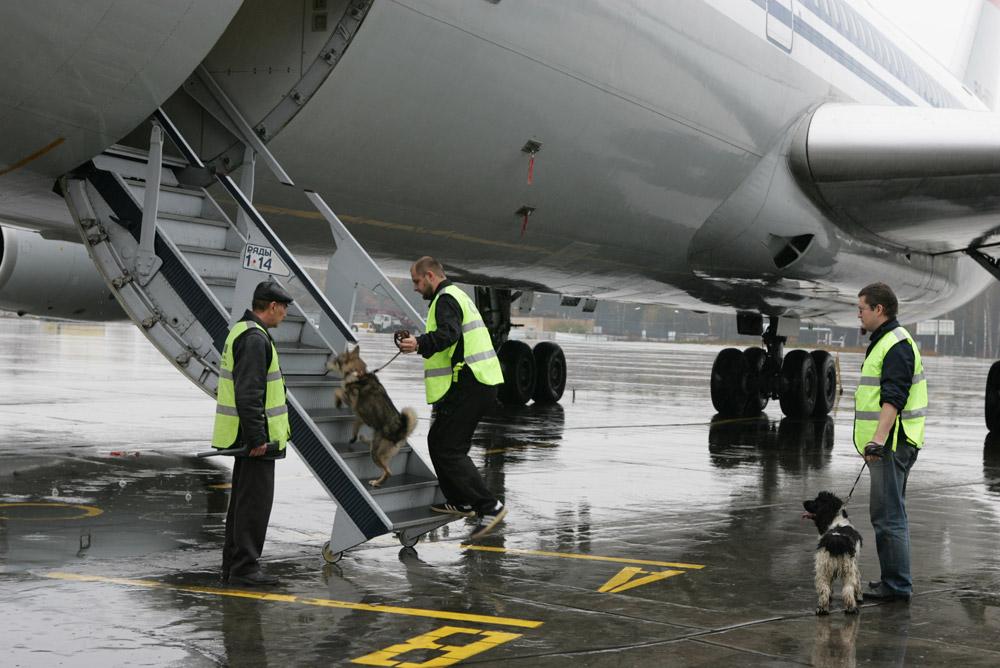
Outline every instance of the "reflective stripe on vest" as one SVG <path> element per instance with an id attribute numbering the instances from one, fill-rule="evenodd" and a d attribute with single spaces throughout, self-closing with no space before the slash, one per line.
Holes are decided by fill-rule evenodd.
<path id="1" fill-rule="evenodd" d="M 427 321 L 427 333 L 437 330 L 435 313 L 437 301 L 442 294 L 448 294 L 457 300 L 462 312 L 462 335 L 464 360 L 452 368 L 452 358 L 457 342 L 445 350 L 436 353 L 424 361 L 424 375 L 427 402 L 432 404 L 444 397 L 453 382 L 457 380 L 457 374 L 463 365 L 468 365 L 479 382 L 488 385 L 498 385 L 504 383 L 502 372 L 488 331 L 475 305 L 465 292 L 453 285 L 448 285 L 436 295 L 430 306 Z"/>
<path id="2" fill-rule="evenodd" d="M 893 436 L 893 452 L 897 447 L 900 423 L 908 441 L 919 449 L 923 446 L 925 421 L 928 404 L 927 386 L 919 350 L 909 333 L 903 327 L 897 327 L 883 335 L 864 361 L 860 379 L 855 394 L 854 442 L 859 453 L 863 453 L 865 445 L 874 438 L 881 412 L 880 390 L 882 369 L 885 357 L 893 346 L 902 341 L 907 341 L 914 351 L 914 372 L 907 402 L 896 420 Z"/>
<path id="3" fill-rule="evenodd" d="M 237 338 L 254 326 L 267 334 L 259 324 L 253 321 L 240 321 L 231 330 L 224 344 L 217 393 L 217 403 L 212 445 L 216 448 L 225 449 L 235 444 L 239 427 L 239 417 L 235 400 L 235 388 L 233 378 L 234 360 L 232 350 Z M 264 410 L 267 425 L 268 441 L 277 441 L 280 449 L 284 449 L 290 436 L 290 430 L 283 378 L 281 373 L 277 349 L 271 341 L 271 362 L 267 370 Z"/>

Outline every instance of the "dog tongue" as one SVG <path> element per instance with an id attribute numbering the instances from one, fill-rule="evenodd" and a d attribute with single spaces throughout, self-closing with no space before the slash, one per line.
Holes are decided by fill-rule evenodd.
<path id="1" fill-rule="evenodd" d="M 807 512 L 803 512 L 801 516 L 803 520 L 807 519 L 811 520 L 815 518 L 815 514 Z"/>

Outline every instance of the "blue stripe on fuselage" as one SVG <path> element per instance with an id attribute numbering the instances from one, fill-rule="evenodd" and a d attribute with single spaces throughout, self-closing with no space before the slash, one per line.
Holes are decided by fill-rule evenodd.
<path id="1" fill-rule="evenodd" d="M 873 48 L 851 33 L 843 30 L 831 20 L 815 0 L 795 0 L 808 8 L 826 24 L 906 85 L 913 92 L 935 107 L 948 106 L 961 106 L 957 100 L 937 83 L 934 78 L 900 50 L 866 19 L 840 0 L 829 0 L 858 22 L 864 24 L 873 40 L 878 40 L 887 53 L 890 49 L 901 66 L 889 61 L 881 50 Z M 897 88 L 885 80 L 800 17 L 794 19 L 792 14 L 785 6 L 774 3 L 769 8 L 767 0 L 750 0 L 757 6 L 792 29 L 796 33 L 848 69 L 879 92 L 900 105 L 913 106 L 912 102 Z M 915 74 L 922 75 L 926 85 L 934 90 L 923 93 L 906 72 L 907 66 Z"/>

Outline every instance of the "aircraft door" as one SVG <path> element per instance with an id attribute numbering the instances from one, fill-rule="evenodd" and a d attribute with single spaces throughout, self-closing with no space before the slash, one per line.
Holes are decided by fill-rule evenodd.
<path id="1" fill-rule="evenodd" d="M 766 0 L 767 9 L 766 24 L 767 39 L 786 51 L 791 52 L 792 48 L 794 31 L 794 0 Z"/>

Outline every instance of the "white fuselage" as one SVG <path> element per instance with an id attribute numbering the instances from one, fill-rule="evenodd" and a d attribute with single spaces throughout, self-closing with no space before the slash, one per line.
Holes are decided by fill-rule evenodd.
<path id="1" fill-rule="evenodd" d="M 734 273 L 729 254 L 748 240 L 744 232 L 766 224 L 751 210 L 709 220 L 807 113 L 826 101 L 983 108 L 980 102 L 934 61 L 911 47 L 864 3 L 820 0 L 770 2 L 763 0 L 592 0 L 573 2 L 453 2 L 449 0 L 376 0 L 348 51 L 321 88 L 268 145 L 299 186 L 320 192 L 372 254 L 398 270 L 423 253 L 438 256 L 459 280 L 580 296 L 723 310 L 751 310 L 837 322 L 853 321 L 856 290 L 869 281 L 883 280 L 897 287 L 907 319 L 935 315 L 976 295 L 991 279 L 967 260 L 906 258 L 900 244 L 860 242 L 831 222 L 824 222 L 822 259 L 783 271 Z M 292 247 L 322 253 L 329 233 L 296 191 L 261 176 L 254 199 Z M 40 194 L 69 165 L 53 161 L 17 169 L 15 180 L 0 175 L 0 216 L 26 224 L 33 210 L 52 218 L 54 196 Z M 520 150 L 530 139 L 541 143 L 528 184 L 529 156 Z M 8 206 L 12 189 L 33 189 L 37 197 Z M 0 149 L 0 165 L 13 162 L 11 152 Z M 728 253 L 706 253 L 714 245 L 726 245 Z M 516 211 L 532 206 L 527 223 Z M 795 19 L 780 10 L 792 3 Z"/>

